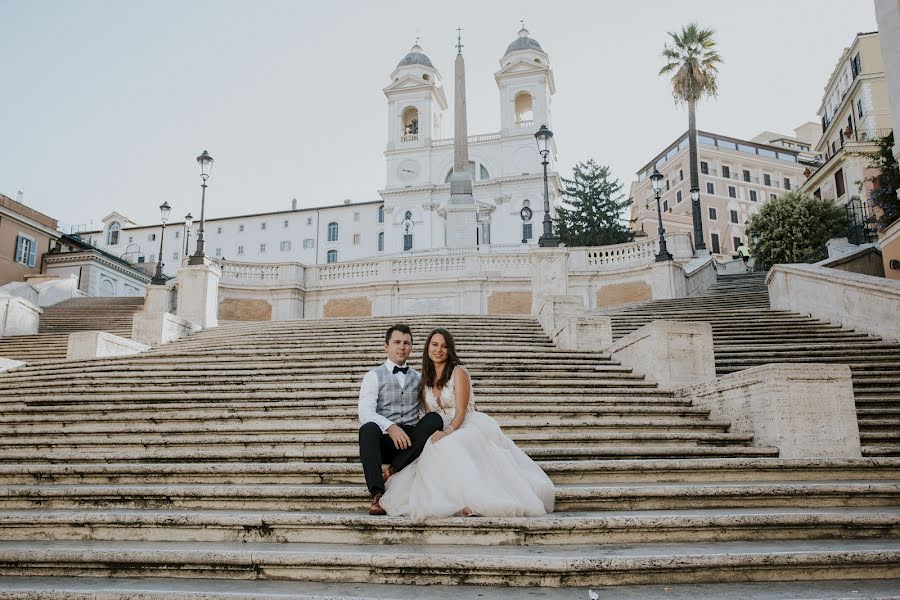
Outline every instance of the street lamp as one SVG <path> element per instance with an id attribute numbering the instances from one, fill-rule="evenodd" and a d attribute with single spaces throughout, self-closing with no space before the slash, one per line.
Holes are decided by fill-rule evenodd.
<path id="1" fill-rule="evenodd" d="M 541 125 L 535 136 L 540 154 L 542 158 L 542 162 L 544 174 L 544 208 L 543 233 L 539 239 L 539 247 L 558 247 L 560 241 L 553 234 L 550 213 L 548 179 L 548 175 L 547 171 L 549 163 L 547 159 L 550 152 L 550 145 L 553 134 L 546 125 Z"/>
<path id="2" fill-rule="evenodd" d="M 754 250 L 754 252 L 759 243 L 761 238 L 760 234 L 756 231 L 755 231 L 751 234 L 751 238 L 753 243 Z"/>
<path id="3" fill-rule="evenodd" d="M 189 251 L 189 245 L 190 229 L 193 223 L 193 217 L 189 212 L 184 218 L 185 242 L 184 255 L 188 255 Z"/>
<path id="4" fill-rule="evenodd" d="M 164 201 L 162 205 L 159 206 L 161 217 L 161 229 L 159 253 L 155 274 L 151 281 L 152 284 L 157 285 L 163 285 L 166 283 L 166 279 L 163 273 L 163 243 L 166 225 L 171 209 L 167 202 Z"/>
<path id="5" fill-rule="evenodd" d="M 209 176 L 213 159 L 205 149 L 201 155 L 197 157 L 196 161 L 200 164 L 202 181 L 201 212 L 200 223 L 198 231 L 196 251 L 189 259 L 189 265 L 200 265 L 204 264 L 205 255 L 204 248 L 205 199 L 206 183 Z"/>
<path id="6" fill-rule="evenodd" d="M 695 250 L 699 251 L 706 250 L 705 243 L 703 237 L 702 222 L 700 199 L 700 191 L 699 187 L 692 187 L 690 190 L 690 195 L 692 203 L 692 210 L 694 229 L 694 242 Z"/>
<path id="7" fill-rule="evenodd" d="M 672 261 L 674 256 L 668 252 L 665 237 L 665 230 L 663 226 L 660 201 L 662 186 L 663 175 L 655 168 L 650 177 L 655 195 L 658 216 L 659 251 L 654 261 L 659 262 Z"/>

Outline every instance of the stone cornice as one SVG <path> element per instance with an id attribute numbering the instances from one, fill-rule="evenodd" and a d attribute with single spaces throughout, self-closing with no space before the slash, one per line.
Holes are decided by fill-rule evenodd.
<path id="1" fill-rule="evenodd" d="M 45 264 L 59 264 L 95 262 L 138 280 L 144 283 L 149 283 L 150 277 L 142 272 L 115 262 L 94 251 L 77 252 L 56 254 L 44 254 L 44 260 Z"/>

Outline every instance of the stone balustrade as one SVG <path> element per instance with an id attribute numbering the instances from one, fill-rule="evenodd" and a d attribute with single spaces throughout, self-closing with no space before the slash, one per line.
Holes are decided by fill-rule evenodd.
<path id="1" fill-rule="evenodd" d="M 569 260 L 569 268 L 573 271 L 595 271 L 612 270 L 650 264 L 654 261 L 658 251 L 658 238 L 651 238 L 620 244 L 597 247 L 575 248 L 570 249 Z M 676 260 L 689 260 L 693 253 L 690 234 L 686 233 L 676 233 L 667 235 L 667 245 L 668 249 Z"/>
<path id="2" fill-rule="evenodd" d="M 221 283 L 225 285 L 256 287 L 266 287 L 274 285 L 298 285 L 302 287 L 305 282 L 305 265 L 297 262 L 277 263 L 249 263 L 219 260 L 213 261 L 222 270 Z"/>

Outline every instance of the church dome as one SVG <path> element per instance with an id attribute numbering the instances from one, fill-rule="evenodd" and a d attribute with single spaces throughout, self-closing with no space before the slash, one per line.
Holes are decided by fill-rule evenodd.
<path id="1" fill-rule="evenodd" d="M 518 33 L 518 38 L 511 43 L 506 50 L 506 55 L 514 51 L 530 49 L 536 50 L 544 53 L 544 51 L 538 42 L 529 36 L 529 31 L 523 27 Z"/>
<path id="2" fill-rule="evenodd" d="M 408 54 L 398 63 L 398 67 L 418 64 L 433 68 L 433 66 L 428 56 L 423 53 L 421 47 L 416 43 L 410 50 Z"/>

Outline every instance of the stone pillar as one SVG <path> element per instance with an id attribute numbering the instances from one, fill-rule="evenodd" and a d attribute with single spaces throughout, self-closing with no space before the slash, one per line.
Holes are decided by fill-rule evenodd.
<path id="1" fill-rule="evenodd" d="M 900 0 L 875 0 L 875 10 L 879 34 L 879 38 L 884 64 L 890 110 L 895 138 L 893 153 L 896 160 L 900 163 L 900 144 L 898 140 L 900 129 Z M 900 197 L 900 189 L 897 196 Z"/>
<path id="2" fill-rule="evenodd" d="M 611 317 L 600 315 L 583 315 L 570 317 L 566 319 L 555 341 L 560 348 L 566 350 L 591 351 L 601 351 L 607 348 L 612 342 L 612 336 Z"/>
<path id="3" fill-rule="evenodd" d="M 546 298 L 550 296 L 568 295 L 568 258 L 569 254 L 567 248 L 536 248 L 529 251 L 529 260 L 531 268 L 532 282 L 532 302 L 531 315 L 538 315 Z"/>
<path id="4" fill-rule="evenodd" d="M 713 383 L 693 387 L 683 391 L 698 407 L 709 409 L 711 418 L 731 420 L 730 432 L 754 435 L 754 445 L 778 447 L 781 459 L 806 458 L 861 458 L 861 449 L 850 368 L 844 365 L 822 364 L 766 364 L 723 376 Z"/>
<path id="5" fill-rule="evenodd" d="M 201 265 L 189 265 L 181 267 L 178 271 L 178 277 L 177 316 L 199 326 L 202 330 L 218 326 L 218 284 L 222 271 L 210 263 Z"/>
<path id="6" fill-rule="evenodd" d="M 143 311 L 147 313 L 164 313 L 171 312 L 172 308 L 171 303 L 171 297 L 172 291 L 165 285 L 148 285 L 145 298 Z"/>
<path id="7" fill-rule="evenodd" d="M 674 390 L 714 381 L 716 376 L 712 329 L 710 324 L 705 322 L 684 322 L 664 320 L 655 320 L 620 339 L 608 347 L 614 358 L 629 368 L 655 382 L 664 390 Z"/>
<path id="8" fill-rule="evenodd" d="M 0 292 L 0 337 L 6 336 L 29 335 L 37 333 L 42 309 L 30 302 L 22 298 L 13 296 L 4 292 Z"/>
<path id="9" fill-rule="evenodd" d="M 686 283 L 683 269 L 673 261 L 651 263 L 651 274 L 650 281 L 653 300 L 662 299 L 681 298 L 686 296 Z"/>
<path id="10" fill-rule="evenodd" d="M 168 312 L 150 312 L 142 311 L 134 314 L 132 324 L 132 340 L 150 346 L 159 346 L 190 335 L 201 328 Z"/>
<path id="11" fill-rule="evenodd" d="M 537 317 L 545 333 L 556 343 L 561 332 L 569 320 L 583 315 L 585 311 L 582 299 L 578 296 L 570 295 L 562 296 L 547 296 L 538 312 Z"/>

